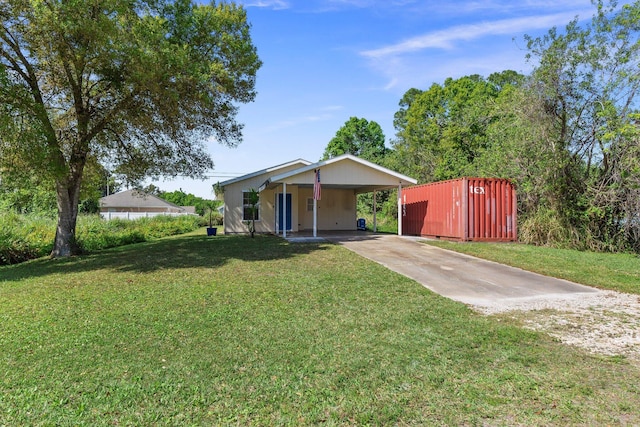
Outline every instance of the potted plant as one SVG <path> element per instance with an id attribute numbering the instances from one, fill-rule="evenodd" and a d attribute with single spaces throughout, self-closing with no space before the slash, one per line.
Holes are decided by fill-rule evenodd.
<path id="1" fill-rule="evenodd" d="M 208 204 L 207 202 L 207 208 L 209 219 L 209 225 L 207 228 L 207 235 L 210 236 L 215 236 L 217 233 L 217 227 L 213 227 L 213 213 L 215 208 L 215 204 L 213 202 L 209 202 Z"/>
<path id="2" fill-rule="evenodd" d="M 251 220 L 245 222 L 249 230 L 251 238 L 254 238 L 254 234 L 256 229 L 255 226 L 255 219 L 257 210 L 257 206 L 259 203 L 259 193 L 253 188 L 249 190 L 249 197 L 248 195 L 249 200 Z"/>

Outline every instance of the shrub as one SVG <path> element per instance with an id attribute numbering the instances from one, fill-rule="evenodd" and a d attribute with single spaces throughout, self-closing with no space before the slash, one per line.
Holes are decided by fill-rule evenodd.
<path id="1" fill-rule="evenodd" d="M 78 224 L 77 234 L 79 244 L 84 251 L 93 251 L 145 241 L 167 236 L 181 234 L 195 230 L 200 226 L 197 216 L 186 215 L 177 217 L 163 216 L 158 216 L 150 218 L 143 218 L 136 220 L 125 220 L 117 219 L 106 221 L 97 216 L 83 217 L 83 222 Z"/>
<path id="2" fill-rule="evenodd" d="M 219 226 L 223 224 L 223 216 L 217 212 L 213 212 L 211 215 L 212 222 L 212 226 Z M 199 222 L 200 226 L 203 227 L 208 227 L 209 225 L 209 214 L 207 213 L 206 212 L 204 216 L 200 217 Z"/>
<path id="3" fill-rule="evenodd" d="M 518 235 L 520 242 L 539 246 L 545 246 L 569 249 L 580 249 L 580 243 L 578 235 L 575 229 L 568 224 L 558 213 L 553 210 L 544 207 L 540 207 L 535 213 L 527 215 L 521 222 L 519 226 Z"/>
<path id="4" fill-rule="evenodd" d="M 107 221 L 103 219 L 98 215 L 79 215 L 76 231 L 79 246 L 84 251 L 93 251 L 140 242 L 162 237 L 190 232 L 200 227 L 198 216 L 182 216 L 176 217 L 160 216 L 131 221 L 118 219 Z M 57 220 L 33 215 L 22 215 L 9 212 L 0 214 L 0 265 L 13 264 L 48 255 L 52 250 Z"/>
<path id="5" fill-rule="evenodd" d="M 0 264 L 12 264 L 21 262 L 48 254 L 52 249 L 53 241 L 55 233 L 55 222 L 50 219 L 32 215 L 21 215 L 11 212 L 6 213 L 0 213 Z"/>

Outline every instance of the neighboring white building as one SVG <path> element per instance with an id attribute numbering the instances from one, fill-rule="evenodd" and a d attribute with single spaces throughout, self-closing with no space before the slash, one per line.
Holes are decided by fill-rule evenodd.
<path id="1" fill-rule="evenodd" d="M 195 215 L 195 207 L 190 206 L 186 207 L 181 207 L 166 201 L 158 197 L 138 190 L 133 189 L 121 192 L 100 198 L 100 212 L 101 216 L 107 219 L 117 218 L 132 219 L 162 215 L 184 215 L 191 214 Z"/>
<path id="2" fill-rule="evenodd" d="M 397 188 L 401 196 L 402 187 L 418 183 L 414 179 L 349 154 L 315 163 L 300 159 L 262 170 L 220 183 L 224 190 L 224 233 L 248 233 L 248 228 L 244 222 L 251 219 L 247 196 L 250 189 L 259 191 L 260 198 L 256 223 L 256 233 L 282 233 L 304 231 L 313 231 L 314 235 L 317 231 L 342 230 L 357 230 L 357 194 Z M 321 200 L 314 200 L 314 182 L 316 178 L 316 171 L 320 171 Z"/>

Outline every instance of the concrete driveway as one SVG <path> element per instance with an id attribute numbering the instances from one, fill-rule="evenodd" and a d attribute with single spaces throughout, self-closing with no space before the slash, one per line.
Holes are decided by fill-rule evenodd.
<path id="1" fill-rule="evenodd" d="M 325 239 L 342 245 L 349 249 L 390 269 L 413 279 L 432 291 L 451 299 L 481 308 L 517 309 L 551 300 L 566 301 L 569 306 L 573 300 L 596 295 L 603 291 L 582 285 L 529 272 L 519 269 L 461 254 L 420 243 L 418 238 L 390 235 L 367 234 L 356 236 L 326 236 Z"/>

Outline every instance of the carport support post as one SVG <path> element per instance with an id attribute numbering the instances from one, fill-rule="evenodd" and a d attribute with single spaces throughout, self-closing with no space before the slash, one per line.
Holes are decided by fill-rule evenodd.
<path id="1" fill-rule="evenodd" d="M 283 187 L 283 206 L 281 214 L 283 219 L 283 238 L 287 239 L 286 238 L 287 227 L 286 220 L 287 205 L 286 202 L 286 184 L 284 181 L 282 185 Z"/>
<path id="2" fill-rule="evenodd" d="M 402 183 L 400 183 L 398 187 L 398 235 L 401 236 L 402 234 Z"/>
<path id="3" fill-rule="evenodd" d="M 313 201 L 313 237 L 317 237 L 317 200 L 314 196 Z"/>
<path id="4" fill-rule="evenodd" d="M 373 190 L 373 232 L 376 233 L 377 231 L 377 215 L 376 196 L 376 190 Z"/>

